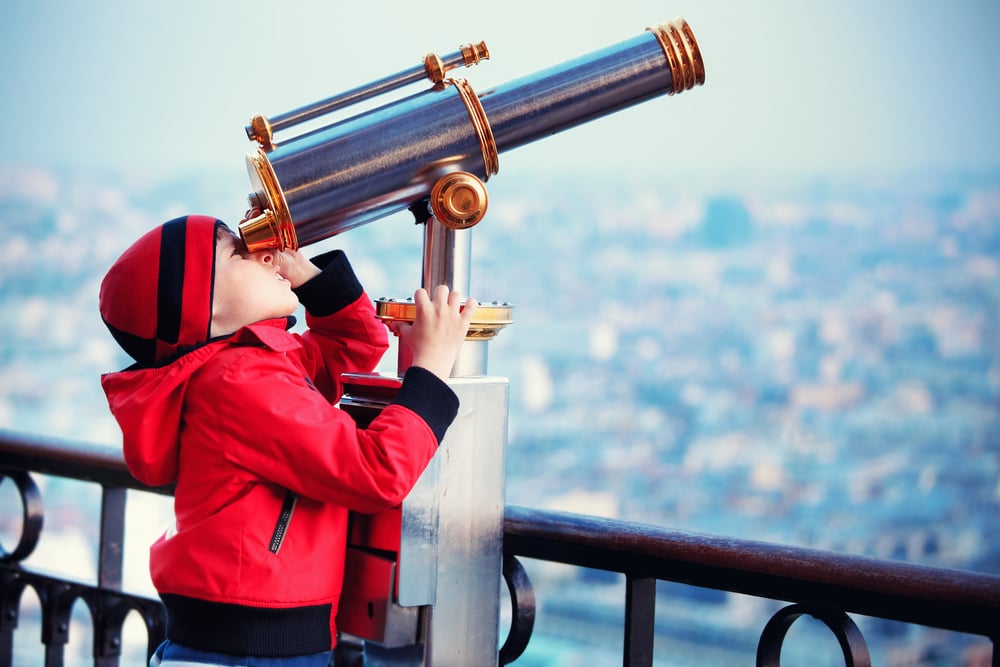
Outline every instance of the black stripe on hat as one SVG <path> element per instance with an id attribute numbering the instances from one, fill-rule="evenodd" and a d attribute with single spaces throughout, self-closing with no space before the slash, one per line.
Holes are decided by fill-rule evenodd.
<path id="1" fill-rule="evenodd" d="M 217 254 L 220 232 L 220 228 L 224 228 L 228 231 L 229 229 L 225 222 L 217 219 L 213 228 L 213 241 L 210 279 L 209 300 L 209 315 L 204 338 L 206 341 L 211 339 L 211 332 L 214 309 L 214 289 L 217 264 Z"/>
<path id="2" fill-rule="evenodd" d="M 186 218 L 178 218 L 162 225 L 157 296 L 157 331 L 156 338 L 171 344 L 176 344 L 179 340 L 181 321 L 184 279 L 186 224 Z"/>

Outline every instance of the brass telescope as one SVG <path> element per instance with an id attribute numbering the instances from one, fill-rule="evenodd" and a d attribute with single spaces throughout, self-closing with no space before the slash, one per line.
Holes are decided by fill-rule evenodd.
<path id="1" fill-rule="evenodd" d="M 245 130 L 258 147 L 246 157 L 251 186 L 250 204 L 263 212 L 240 225 L 240 232 L 250 251 L 271 248 L 293 248 L 314 243 L 410 207 L 427 199 L 434 217 L 451 230 L 473 227 L 485 214 L 488 199 L 484 182 L 499 171 L 499 154 L 658 96 L 677 94 L 705 82 L 704 62 L 692 31 L 684 20 L 678 17 L 624 41 L 477 94 L 466 80 L 446 76 L 454 67 L 474 65 L 490 56 L 485 44 L 470 44 L 443 58 L 428 53 L 422 65 L 271 119 L 256 115 Z M 425 79 L 432 81 L 430 88 L 280 141 L 275 138 L 310 121 Z"/>

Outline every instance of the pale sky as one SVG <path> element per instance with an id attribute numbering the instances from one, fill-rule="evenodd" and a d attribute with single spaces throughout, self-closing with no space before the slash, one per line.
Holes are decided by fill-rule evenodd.
<path id="1" fill-rule="evenodd" d="M 510 0 L 488 3 L 457 3 L 212 0 L 58 2 L 5 2 L 0 9 L 0 89 L 7 136 L 0 163 L 47 166 L 78 165 L 169 175 L 193 168 L 232 169 L 244 174 L 243 156 L 251 147 L 242 129 L 253 112 L 275 115 L 419 64 L 425 52 L 449 53 L 466 42 L 486 40 L 493 57 L 463 74 L 478 91 L 638 35 L 648 26 L 682 15 L 696 34 L 706 63 L 706 85 L 673 97 L 663 97 L 501 155 L 500 169 L 596 167 L 743 172 L 819 172 L 1000 167 L 1000 1 L 958 0 L 947 3 L 912 0 L 656 0 Z"/>

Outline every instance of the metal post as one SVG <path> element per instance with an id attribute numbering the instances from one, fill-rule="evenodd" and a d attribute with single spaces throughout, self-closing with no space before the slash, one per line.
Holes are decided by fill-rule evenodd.
<path id="1" fill-rule="evenodd" d="M 98 570 L 98 586 L 103 589 L 121 590 L 123 566 L 123 549 L 126 496 L 126 489 L 104 486 L 102 492 L 99 555 Z"/>
<path id="2" fill-rule="evenodd" d="M 422 287 L 432 293 L 437 286 L 446 285 L 452 290 L 457 290 L 465 297 L 470 296 L 471 286 L 471 229 L 454 230 L 444 225 L 432 216 L 426 220 L 423 253 Z M 487 372 L 488 357 L 487 353 L 488 347 L 486 340 L 465 340 L 451 373 L 451 377 L 466 377 L 485 376 Z"/>
<path id="3" fill-rule="evenodd" d="M 623 664 L 627 667 L 651 666 L 653 659 L 656 579 L 648 577 L 636 577 L 629 575 L 626 579 L 626 602 L 624 659 Z"/>
<path id="4" fill-rule="evenodd" d="M 486 376 L 486 340 L 465 340 L 452 372 L 451 386 L 461 400 L 462 410 L 442 444 L 434 474 L 420 481 L 404 508 L 404 543 L 401 578 L 406 576 L 406 545 L 418 546 L 405 538 L 412 508 L 431 496 L 436 529 L 435 577 L 430 580 L 432 604 L 425 639 L 425 664 L 429 667 L 475 664 L 496 664 L 499 629 L 499 582 L 501 576 L 507 410 L 507 381 Z M 425 221 L 422 286 L 429 291 L 442 284 L 469 297 L 471 281 L 471 229 L 451 230 L 432 216 Z M 434 488 L 422 488 L 427 482 Z"/>

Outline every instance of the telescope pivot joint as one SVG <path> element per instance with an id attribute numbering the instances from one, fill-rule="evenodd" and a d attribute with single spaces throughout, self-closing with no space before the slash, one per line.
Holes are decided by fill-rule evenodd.
<path id="1" fill-rule="evenodd" d="M 469 172 L 457 171 L 446 174 L 436 181 L 431 190 L 429 203 L 435 218 L 446 227 L 457 230 L 470 228 L 480 222 L 485 215 L 488 203 L 487 189 L 481 180 Z"/>

